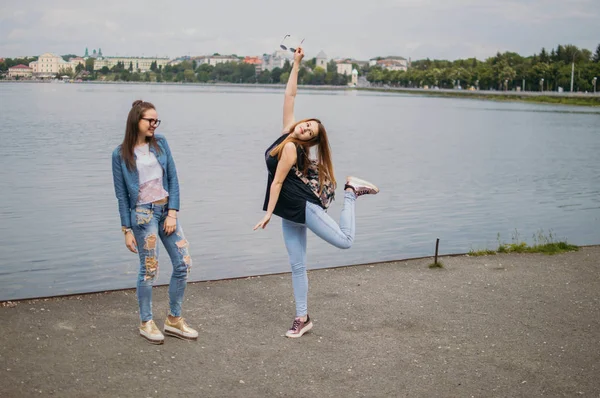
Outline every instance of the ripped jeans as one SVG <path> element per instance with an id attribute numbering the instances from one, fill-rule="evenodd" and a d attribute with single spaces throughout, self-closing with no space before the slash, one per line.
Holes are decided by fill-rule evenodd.
<path id="1" fill-rule="evenodd" d="M 169 255 L 173 268 L 169 288 L 169 312 L 173 317 L 181 316 L 181 308 L 188 276 L 192 263 L 187 243 L 178 218 L 176 230 L 171 235 L 167 236 L 163 228 L 168 213 L 167 204 L 152 204 L 138 205 L 131 213 L 132 228 L 137 244 L 140 261 L 140 265 L 137 283 L 137 295 L 141 321 L 145 322 L 152 319 L 152 286 L 158 275 L 158 242 L 157 237 L 158 235 Z"/>

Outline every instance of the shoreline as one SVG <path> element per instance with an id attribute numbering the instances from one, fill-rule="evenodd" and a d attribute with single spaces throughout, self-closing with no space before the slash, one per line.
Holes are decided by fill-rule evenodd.
<path id="1" fill-rule="evenodd" d="M 0 300 L 0 308 L 13 305 L 41 300 L 59 300 L 98 294 L 107 294 L 119 292 L 135 291 L 136 287 L 132 286 L 130 287 L 74 293 L 68 293 L 49 296 L 26 297 L 24 298 Z M 379 261 L 364 263 L 343 265 L 328 267 L 308 269 L 309 272 L 344 269 L 358 267 L 368 267 L 384 265 L 395 263 L 419 262 L 428 259 L 433 259 L 434 255 L 391 260 Z M 286 275 L 291 273 L 291 271 L 285 271 L 281 272 L 263 273 L 240 276 L 211 279 L 204 279 L 193 281 L 188 281 L 188 284 L 194 284 L 220 282 L 234 281 L 265 277 L 278 276 Z M 469 251 L 464 253 L 454 253 L 438 255 L 438 259 L 445 259 L 459 257 L 476 257 L 478 256 L 469 255 Z M 600 243 L 598 244 L 577 246 L 581 249 L 588 248 L 600 248 Z M 160 287 L 167 288 L 170 284 L 165 283 L 161 284 L 153 284 L 154 288 Z M 505 255 L 516 255 L 520 253 L 502 253 Z M 526 255 L 532 255 L 540 253 L 526 253 Z M 491 257 L 500 253 L 486 256 Z"/>
<path id="2" fill-rule="evenodd" d="M 556 105 L 565 105 L 595 107 L 600 107 L 600 92 L 595 93 L 567 92 L 560 93 L 551 91 L 540 92 L 524 91 L 497 91 L 479 90 L 475 91 L 448 89 L 432 89 L 397 87 L 362 87 L 319 85 L 299 85 L 298 90 L 345 91 L 363 91 L 380 92 L 394 94 L 403 94 L 452 98 L 487 100 L 506 102 L 519 102 Z M 286 84 L 261 84 L 229 83 L 219 82 L 215 83 L 147 82 L 101 81 L 89 81 L 74 83 L 68 83 L 47 81 L 25 80 L 9 81 L 0 79 L 0 83 L 59 84 L 113 84 L 163 86 L 218 87 L 233 87 L 270 89 L 283 91 Z"/>

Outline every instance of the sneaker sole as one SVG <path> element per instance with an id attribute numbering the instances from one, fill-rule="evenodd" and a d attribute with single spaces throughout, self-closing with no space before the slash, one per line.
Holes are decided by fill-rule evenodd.
<path id="1" fill-rule="evenodd" d="M 160 345 L 164 344 L 164 339 L 160 340 L 154 340 L 142 334 L 139 335 L 142 337 L 148 342 L 155 345 Z"/>
<path id="2" fill-rule="evenodd" d="M 190 337 L 182 335 L 176 332 L 169 330 L 165 327 L 165 328 L 163 331 L 163 333 L 167 336 L 175 337 L 183 340 L 196 341 L 198 338 L 198 336 L 194 337 Z"/>
<path id="3" fill-rule="evenodd" d="M 286 337 L 291 338 L 298 338 L 312 329 L 313 325 L 313 323 L 311 322 L 305 326 L 298 334 L 292 334 L 288 335 L 286 332 Z"/>
<path id="4" fill-rule="evenodd" d="M 379 188 L 373 184 L 367 181 L 351 176 L 352 179 L 356 182 L 372 189 L 377 193 L 379 193 Z"/>

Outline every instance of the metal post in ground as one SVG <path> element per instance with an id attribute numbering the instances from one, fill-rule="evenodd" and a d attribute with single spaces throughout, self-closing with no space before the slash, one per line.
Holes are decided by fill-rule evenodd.
<path id="1" fill-rule="evenodd" d="M 434 264 L 438 264 L 437 258 L 438 258 L 439 241 L 439 238 L 437 238 L 436 241 L 435 253 Z"/>

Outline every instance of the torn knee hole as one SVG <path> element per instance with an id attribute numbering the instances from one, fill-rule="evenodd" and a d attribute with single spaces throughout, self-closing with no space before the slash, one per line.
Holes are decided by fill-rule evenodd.
<path id="1" fill-rule="evenodd" d="M 145 243 L 144 248 L 146 250 L 154 250 L 156 247 L 156 234 L 150 234 L 152 235 L 148 235 L 145 239 Z"/>
<path id="2" fill-rule="evenodd" d="M 176 244 L 179 249 L 186 248 L 188 247 L 188 241 L 186 239 L 182 239 L 182 240 L 176 242 Z"/>
<path id="3" fill-rule="evenodd" d="M 144 280 L 146 280 L 151 279 L 156 277 L 158 269 L 158 260 L 154 257 L 147 257 L 145 258 L 145 262 L 146 274 Z"/>

